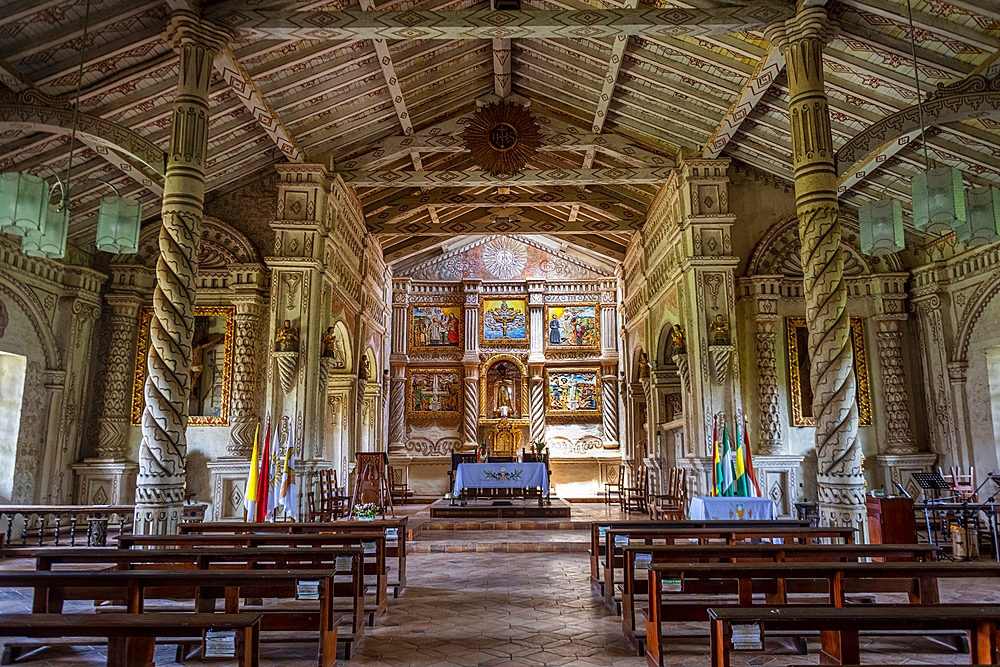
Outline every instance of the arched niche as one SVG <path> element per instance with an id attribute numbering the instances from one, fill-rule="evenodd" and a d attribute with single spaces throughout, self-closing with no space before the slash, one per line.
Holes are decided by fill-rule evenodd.
<path id="1" fill-rule="evenodd" d="M 480 417 L 486 419 L 493 418 L 494 412 L 493 405 L 495 397 L 490 395 L 494 387 L 490 382 L 490 373 L 499 369 L 498 364 L 511 364 L 516 371 L 507 376 L 515 375 L 519 385 L 515 392 L 515 399 L 518 403 L 515 407 L 517 416 L 522 419 L 527 418 L 528 414 L 528 399 L 527 366 L 516 356 L 509 354 L 496 354 L 484 359 L 479 378 L 479 411 Z"/>

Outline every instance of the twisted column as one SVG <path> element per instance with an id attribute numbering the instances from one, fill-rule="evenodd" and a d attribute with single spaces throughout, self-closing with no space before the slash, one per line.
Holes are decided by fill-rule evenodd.
<path id="1" fill-rule="evenodd" d="M 103 459 L 123 459 L 126 455 L 128 430 L 130 423 L 130 389 L 132 382 L 132 345 L 138 319 L 140 301 L 134 297 L 123 297 L 119 295 L 109 295 L 106 299 L 112 308 L 110 339 L 108 345 L 108 357 L 101 415 L 98 419 L 98 432 L 97 455 Z"/>
<path id="2" fill-rule="evenodd" d="M 619 435 L 617 393 L 617 377 L 613 370 L 602 375 L 602 405 L 604 444 L 605 448 L 614 449 L 619 448 Z"/>
<path id="3" fill-rule="evenodd" d="M 478 388 L 478 377 L 468 377 L 469 370 L 467 367 L 464 380 L 463 433 L 463 443 L 478 443 L 478 423 L 479 411 Z"/>
<path id="4" fill-rule="evenodd" d="M 542 375 L 536 375 L 529 378 L 529 416 L 530 420 L 529 433 L 531 442 L 544 441 L 545 439 L 546 422 L 545 417 L 545 398 L 544 381 Z"/>
<path id="5" fill-rule="evenodd" d="M 855 526 L 866 520 L 861 449 L 857 440 L 858 416 L 849 320 L 846 301 L 834 155 L 822 62 L 823 46 L 835 36 L 835 29 L 821 6 L 799 10 L 796 17 L 768 29 L 765 36 L 785 54 L 790 93 L 789 108 L 791 122 L 796 208 L 799 221 L 813 393 L 813 413 L 816 418 L 815 438 L 818 461 L 818 490 L 821 524 Z"/>
<path id="6" fill-rule="evenodd" d="M 405 453 L 405 417 L 406 383 L 405 377 L 398 376 L 392 378 L 390 385 L 389 400 L 389 453 Z"/>
<path id="7" fill-rule="evenodd" d="M 775 350 L 776 341 L 775 322 L 771 320 L 759 321 L 756 338 L 759 403 L 760 413 L 759 424 L 758 453 L 764 455 L 779 455 L 785 453 L 781 435 L 781 423 L 779 409 L 779 396 Z"/>
<path id="8" fill-rule="evenodd" d="M 249 458 L 251 456 L 255 431 L 258 420 L 256 412 L 255 390 L 256 382 L 256 354 L 255 345 L 258 337 L 259 319 L 259 304 L 256 300 L 248 301 L 237 300 L 235 304 L 236 308 L 234 331 L 233 362 L 230 419 L 231 423 L 230 442 L 226 451 L 232 456 Z"/>
<path id="9" fill-rule="evenodd" d="M 917 452 L 916 443 L 911 430 L 908 400 L 902 356 L 902 333 L 899 329 L 899 322 L 891 319 L 877 321 L 877 343 L 881 366 L 883 397 L 888 424 L 888 433 L 886 453 L 896 455 L 912 454 Z"/>
<path id="10" fill-rule="evenodd" d="M 171 139 L 167 155 L 155 290 L 153 296 L 154 314 L 150 324 L 150 345 L 147 362 L 148 367 L 137 480 L 134 532 L 138 534 L 166 534 L 174 532 L 179 521 L 185 486 L 187 406 L 191 383 L 190 373 L 200 224 L 203 210 L 209 112 L 208 94 L 215 54 L 229 41 L 228 33 L 200 22 L 192 13 L 180 11 L 173 13 L 164 37 L 180 55 L 178 85 L 173 110 Z"/>

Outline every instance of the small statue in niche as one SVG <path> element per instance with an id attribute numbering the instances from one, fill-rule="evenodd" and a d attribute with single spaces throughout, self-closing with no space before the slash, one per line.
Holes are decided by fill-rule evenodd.
<path id="1" fill-rule="evenodd" d="M 506 376 L 502 376 L 497 379 L 495 386 L 495 408 L 496 412 L 501 418 L 516 417 L 518 416 L 515 411 L 513 397 L 513 383 Z"/>
<path id="2" fill-rule="evenodd" d="M 298 329 L 291 326 L 290 320 L 284 320 L 284 326 L 278 330 L 275 337 L 275 351 L 283 352 L 286 351 L 297 351 L 299 342 Z"/>
<path id="3" fill-rule="evenodd" d="M 673 343 L 673 347 L 674 353 L 686 353 L 686 337 L 683 328 L 678 324 L 674 324 L 672 330 L 671 335 Z"/>
<path id="4" fill-rule="evenodd" d="M 334 358 L 334 367 L 342 369 L 345 365 L 345 357 L 340 339 L 336 332 L 334 327 L 328 327 L 322 339 L 323 345 L 322 357 Z"/>
<path id="5" fill-rule="evenodd" d="M 362 356 L 359 372 L 359 379 L 366 382 L 370 379 L 371 371 L 370 367 L 370 363 L 367 356 Z"/>
<path id="6" fill-rule="evenodd" d="M 728 345 L 730 341 L 729 325 L 721 314 L 716 316 L 715 320 L 709 323 L 708 329 L 713 338 L 711 345 Z"/>
<path id="7" fill-rule="evenodd" d="M 640 351 L 639 356 L 639 377 L 649 377 L 649 372 L 650 372 L 648 356 L 645 351 Z"/>

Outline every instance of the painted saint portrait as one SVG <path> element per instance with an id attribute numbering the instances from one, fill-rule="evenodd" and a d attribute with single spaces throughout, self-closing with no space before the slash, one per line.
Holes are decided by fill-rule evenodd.
<path id="1" fill-rule="evenodd" d="M 545 334 L 545 348 L 550 349 L 599 349 L 599 324 L 596 304 L 580 304 L 576 305 L 558 306 L 551 305 L 546 307 L 545 318 L 547 328 Z"/>
<path id="2" fill-rule="evenodd" d="M 411 309 L 409 346 L 411 350 L 418 349 L 428 350 L 453 349 L 457 350 L 461 349 L 462 339 L 462 308 L 458 306 L 414 305 Z"/>
<path id="3" fill-rule="evenodd" d="M 573 415 L 600 414 L 600 379 L 597 369 L 578 369 L 552 370 L 546 369 L 546 380 L 547 394 L 546 413 L 554 415 L 564 414 Z"/>
<path id="4" fill-rule="evenodd" d="M 409 394 L 407 408 L 408 415 L 449 417 L 458 416 L 461 410 L 462 388 L 462 374 L 460 370 L 412 369 L 408 373 L 408 384 Z"/>
<path id="5" fill-rule="evenodd" d="M 486 299 L 483 303 L 483 320 L 482 343 L 498 343 L 515 345 L 528 343 L 526 301 L 522 299 L 506 299 L 500 300 Z"/>

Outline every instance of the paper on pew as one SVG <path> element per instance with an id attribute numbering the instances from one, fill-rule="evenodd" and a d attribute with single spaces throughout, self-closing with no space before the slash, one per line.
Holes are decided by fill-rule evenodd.
<path id="1" fill-rule="evenodd" d="M 335 571 L 349 571 L 352 569 L 353 561 L 353 556 L 337 556 L 335 560 Z"/>

